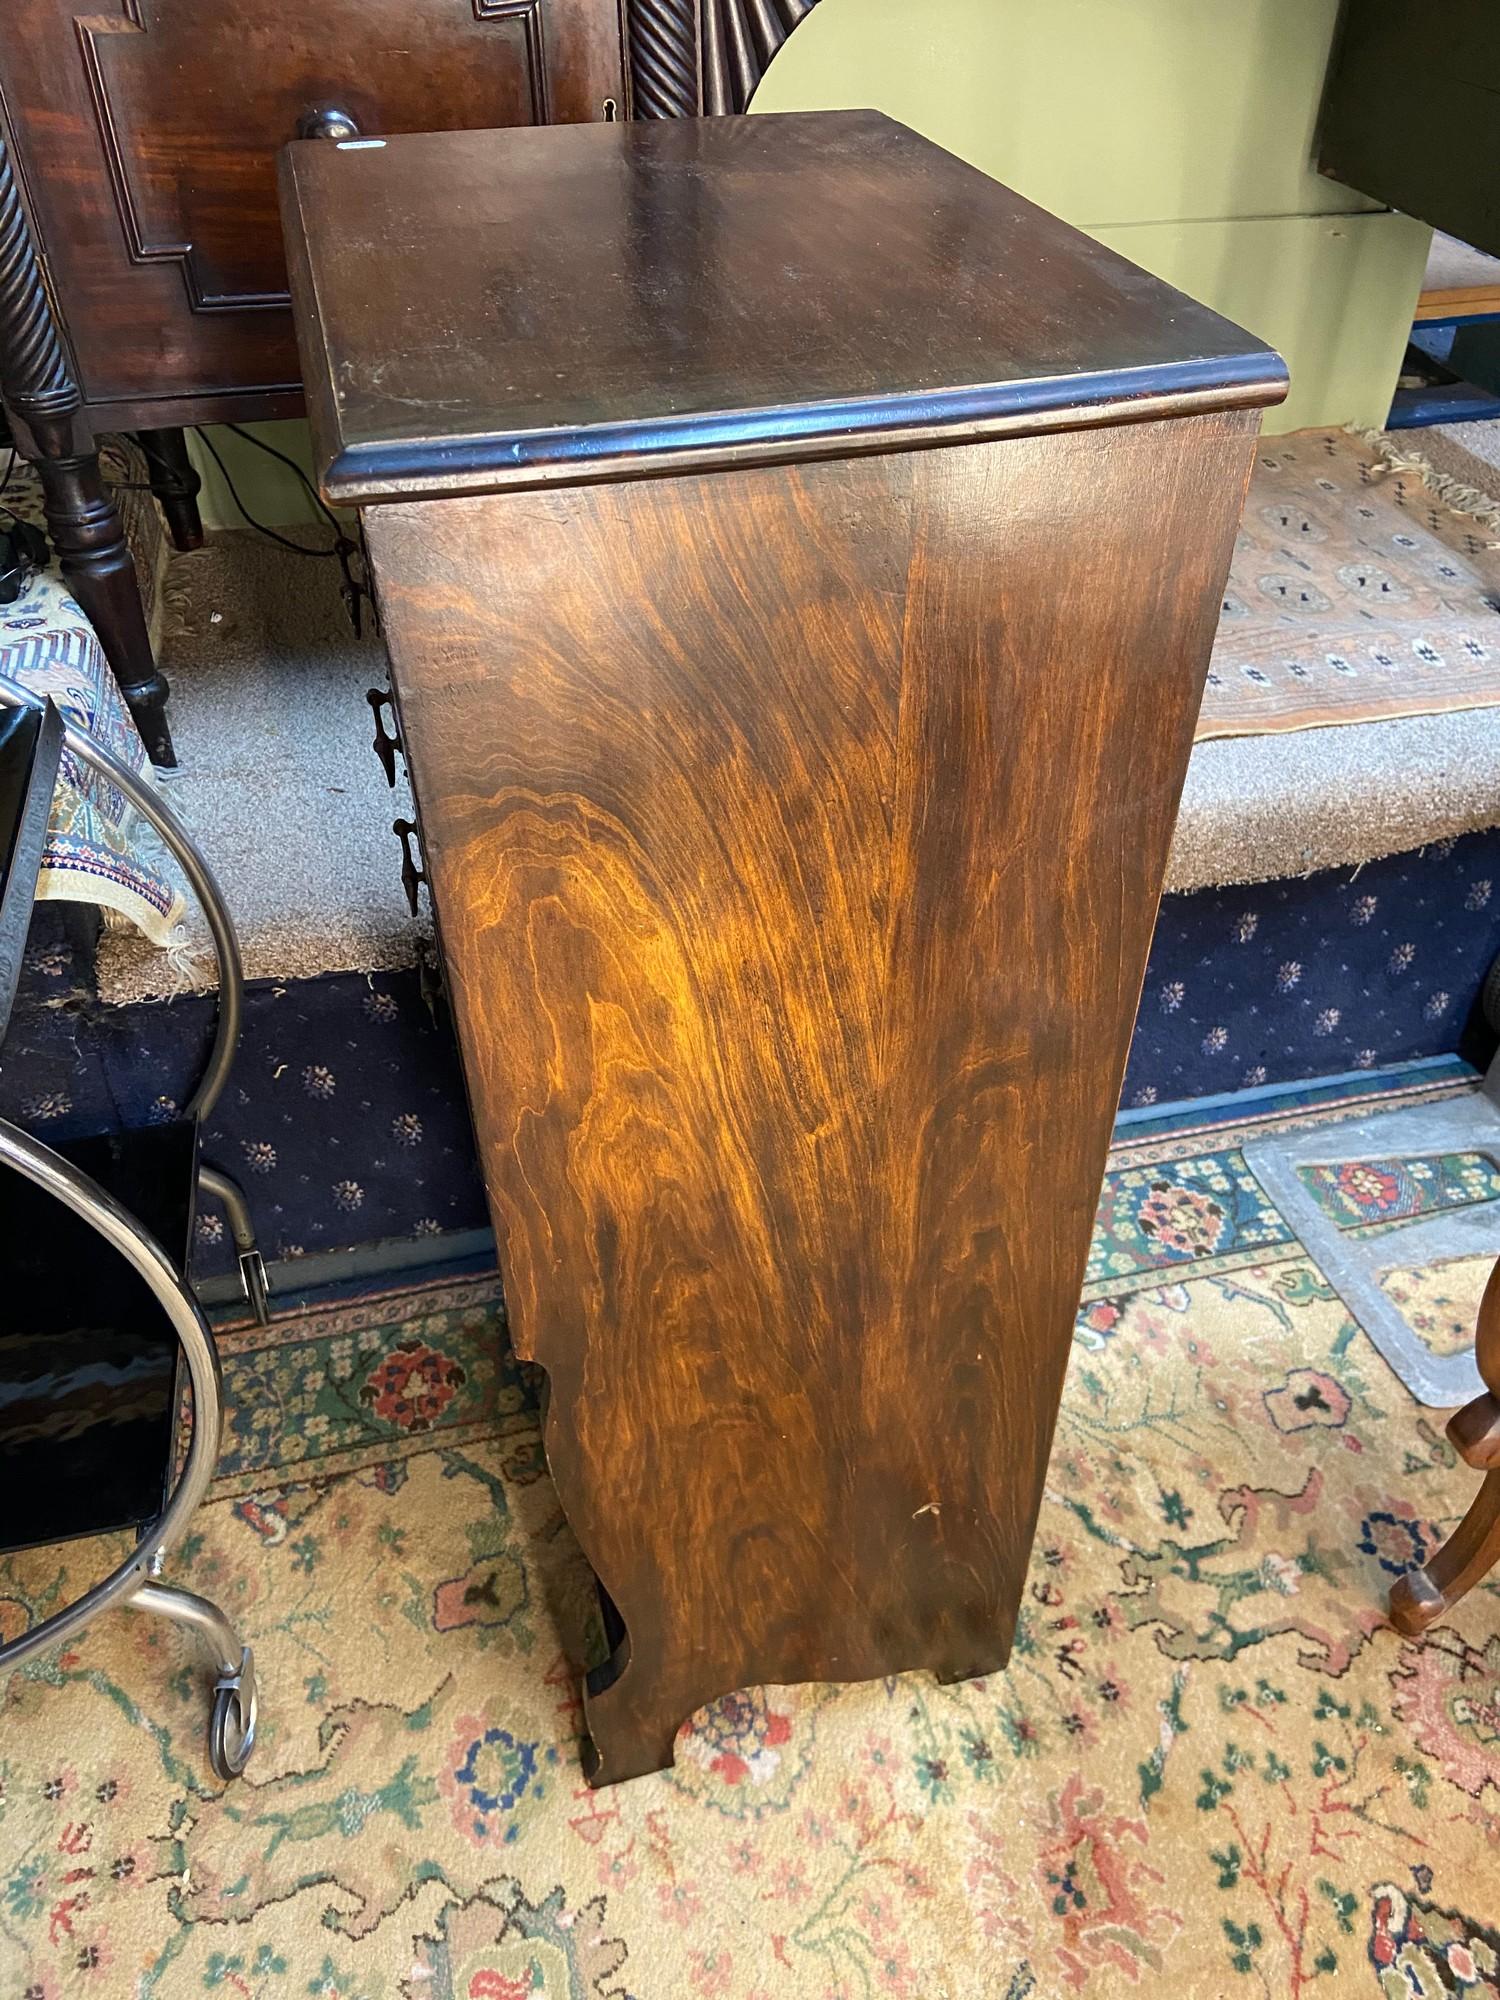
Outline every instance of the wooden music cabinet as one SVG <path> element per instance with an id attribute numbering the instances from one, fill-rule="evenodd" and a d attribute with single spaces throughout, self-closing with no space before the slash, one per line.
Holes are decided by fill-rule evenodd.
<path id="1" fill-rule="evenodd" d="M 517 1349 L 548 1372 L 547 1452 L 562 1501 L 613 1609 L 614 1656 L 589 1678 L 585 1711 L 601 1783 L 665 1766 L 682 1720 L 712 1698 L 754 1683 L 995 1670 L 1010 1647 L 1114 1110 L 1261 406 L 1285 393 L 1279 359 L 1235 328 L 881 115 L 850 113 L 401 138 L 380 149 L 289 148 L 282 187 L 299 336 L 325 493 L 363 510 Z"/>

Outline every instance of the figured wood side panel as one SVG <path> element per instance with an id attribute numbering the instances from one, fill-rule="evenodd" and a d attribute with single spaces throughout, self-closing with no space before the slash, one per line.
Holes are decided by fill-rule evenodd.
<path id="1" fill-rule="evenodd" d="M 780 1678 L 826 1674 L 837 1628 L 869 1629 L 858 1578 L 848 1566 L 821 1586 L 818 1618 L 785 1580 L 819 1575 L 848 1529 L 844 1466 L 857 1458 L 857 1409 L 842 1378 L 861 1328 L 889 1317 L 886 1258 L 864 1253 L 880 1136 L 872 1106 L 910 504 L 907 460 L 373 511 L 367 516 L 518 1348 L 550 1370 L 549 1453 L 574 1529 L 631 1626 L 629 1684 L 660 1690 L 647 1753 L 606 1754 L 609 1776 L 659 1763 L 682 1715 L 717 1691 L 724 1645 L 776 1662 Z M 851 1675 L 873 1649 L 844 1646 Z M 484 559 L 503 548 L 506 585 Z"/>
<path id="2" fill-rule="evenodd" d="M 1040 1499 L 1095 1213 L 1198 708 L 1253 452 L 1257 419 L 1227 415 L 919 455 L 895 826 L 883 1069 L 892 1193 L 898 1209 L 896 1340 L 865 1364 L 864 1425 L 879 1427 L 886 1458 L 871 1484 L 942 1502 L 942 1531 L 907 1571 L 919 1616 L 934 1617 L 940 1599 L 958 1630 L 933 1668 L 945 1676 L 982 1672 L 1008 1653 Z M 920 1384 L 923 1418 L 902 1427 L 888 1420 Z"/>
<path id="3" fill-rule="evenodd" d="M 629 1628 L 628 1658 L 587 1706 L 606 1779 L 658 1767 L 684 1717 L 710 1697 L 759 1681 L 857 1678 L 924 1665 L 949 1678 L 1002 1664 L 1009 1647 L 1107 1140 L 1249 453 L 1252 424 L 1233 416 L 832 464 L 378 509 L 367 517 L 517 1345 L 551 1374 L 548 1450 L 566 1512 Z"/>

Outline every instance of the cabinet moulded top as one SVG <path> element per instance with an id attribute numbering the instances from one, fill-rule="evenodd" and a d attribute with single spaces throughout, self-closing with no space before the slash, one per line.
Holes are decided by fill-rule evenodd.
<path id="1" fill-rule="evenodd" d="M 1284 364 L 1261 342 L 893 120 L 869 110 L 395 136 L 381 142 L 300 141 L 283 153 L 281 194 L 319 477 L 330 500 L 356 504 L 888 450 L 1277 402 L 1286 392 Z"/>

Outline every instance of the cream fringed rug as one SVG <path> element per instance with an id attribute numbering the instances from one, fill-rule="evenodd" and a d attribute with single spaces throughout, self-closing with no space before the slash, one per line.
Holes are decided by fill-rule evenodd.
<path id="1" fill-rule="evenodd" d="M 1440 476 L 1452 482 L 1455 487 L 1472 489 L 1483 500 L 1500 501 L 1500 421 L 1474 421 L 1429 428 L 1394 435 L 1386 441 L 1399 448 L 1405 443 L 1414 443 L 1424 459 Z M 1500 518 L 1490 524 L 1500 533 Z"/>
<path id="2" fill-rule="evenodd" d="M 1500 1995 L 1500 1590 L 1493 1579 L 1422 1643 L 1401 1640 L 1382 1620 L 1390 1581 L 1444 1533 L 1477 1484 L 1359 1332 L 1246 1169 L 1234 1132 L 1220 1128 L 1118 1154 L 1106 1189 L 1013 1661 L 1003 1674 L 945 1689 L 918 1675 L 864 1686 L 746 1690 L 692 1719 L 670 1772 L 591 1794 L 579 1773 L 575 1690 L 590 1584 L 545 1474 L 530 1390 L 506 1355 L 494 1281 L 440 1284 L 238 1331 L 226 1340 L 229 1424 L 222 1478 L 174 1575 L 227 1603 L 253 1642 L 263 1678 L 263 1740 L 245 1779 L 223 1788 L 205 1770 L 203 1683 L 182 1640 L 157 1621 L 117 1612 L 0 1690 L 0 1994 L 67 2000 L 1117 2000 L 1123 1995 L 1298 2000 Z M 99 1548 L 76 1544 L 0 1564 L 0 1634 L 46 1612 L 103 1562 Z"/>
<path id="3" fill-rule="evenodd" d="M 1500 705 L 1500 503 L 1429 464 L 1421 452 L 1422 432 L 1398 433 L 1369 442 L 1336 429 L 1263 440 L 1253 472 L 1197 732 L 1198 739 L 1315 728 Z"/>

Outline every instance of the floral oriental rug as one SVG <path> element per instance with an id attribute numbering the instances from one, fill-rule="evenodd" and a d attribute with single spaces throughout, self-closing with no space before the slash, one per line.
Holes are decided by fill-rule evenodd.
<path id="1" fill-rule="evenodd" d="M 1389 1583 L 1435 1545 L 1476 1484 L 1368 1344 L 1245 1168 L 1237 1129 L 1143 1139 L 1115 1157 L 1105 1194 L 1014 1656 L 1005 1673 L 945 1689 L 918 1675 L 862 1686 L 750 1689 L 690 1719 L 670 1772 L 593 1794 L 579 1775 L 577 1667 L 592 1639 L 589 1579 L 550 1489 L 528 1379 L 509 1356 L 494 1280 L 439 1283 L 225 1332 L 230 1414 L 220 1481 L 171 1573 L 227 1604 L 254 1643 L 262 1678 L 262 1740 L 245 1778 L 224 1787 L 207 1771 L 204 1681 L 181 1636 L 155 1620 L 116 1613 L 0 1689 L 0 1995 L 16 2000 L 857 2000 L 1047 2000 L 1120 1995 L 1500 1995 L 1500 1591 L 1484 1586 L 1422 1644 L 1402 1640 L 1383 1620 Z M 12 1632 L 73 1593 L 109 1552 L 97 1544 L 33 1552 L 0 1565 L 0 1631 Z M 1500 1193 L 1465 1160 L 1443 1199 Z"/>

